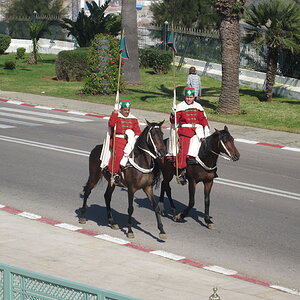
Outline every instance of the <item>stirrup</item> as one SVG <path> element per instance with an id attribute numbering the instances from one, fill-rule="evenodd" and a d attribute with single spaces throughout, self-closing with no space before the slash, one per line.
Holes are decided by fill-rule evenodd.
<path id="1" fill-rule="evenodd" d="M 185 169 L 183 169 L 177 177 L 176 176 L 177 182 L 178 184 L 185 185 L 187 184 L 186 173 Z"/>
<path id="2" fill-rule="evenodd" d="M 121 183 L 121 179 L 119 174 L 114 174 L 113 177 L 114 183 L 115 185 L 119 185 Z"/>

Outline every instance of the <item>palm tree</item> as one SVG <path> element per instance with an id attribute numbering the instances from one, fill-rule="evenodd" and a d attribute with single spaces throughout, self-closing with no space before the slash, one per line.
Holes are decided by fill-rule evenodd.
<path id="1" fill-rule="evenodd" d="M 32 41 L 32 46 L 33 48 L 32 55 L 29 59 L 29 63 L 33 64 L 37 64 L 37 58 L 39 47 L 38 40 L 42 37 L 44 33 L 49 32 L 48 27 L 48 23 L 44 21 L 45 22 L 37 22 L 29 23 L 29 25 L 28 25 L 30 37 Z"/>
<path id="2" fill-rule="evenodd" d="M 122 0 L 122 8 L 121 12 L 122 18 L 122 28 L 125 34 L 125 37 L 129 54 L 129 59 L 125 61 L 123 70 L 124 72 L 123 76 L 125 83 L 138 84 L 140 83 L 139 63 L 138 48 L 137 23 L 136 0 Z"/>
<path id="3" fill-rule="evenodd" d="M 246 28 L 247 33 L 245 38 L 245 42 L 249 43 L 254 41 L 258 45 L 266 45 L 267 49 L 267 59 L 266 82 L 265 92 L 266 94 L 266 101 L 272 101 L 272 96 L 276 73 L 279 53 L 284 48 L 297 52 L 300 51 L 300 47 L 299 43 L 300 37 L 300 7 L 294 0 L 273 0 L 271 1 L 262 3 L 257 6 L 252 5 L 245 15 L 245 22 L 251 26 L 250 28 Z"/>
<path id="4" fill-rule="evenodd" d="M 234 114 L 238 114 L 240 111 L 239 84 L 239 74 L 240 52 L 240 27 L 239 22 L 245 2 L 245 0 L 217 0 L 215 4 L 215 8 L 220 18 L 220 25 L 219 29 L 221 45 L 222 78 L 221 92 L 217 109 L 217 113 Z"/>
<path id="5" fill-rule="evenodd" d="M 61 23 L 61 27 L 66 29 L 68 32 L 68 36 L 71 35 L 75 38 L 77 42 L 80 47 L 88 47 L 96 34 L 101 33 L 110 34 L 115 36 L 119 34 L 121 27 L 120 16 L 112 14 L 105 15 L 105 11 L 108 7 L 111 0 L 107 0 L 102 6 L 98 6 L 96 2 L 92 1 L 91 3 L 87 2 L 86 3 L 90 13 L 89 17 L 86 15 L 84 9 L 80 11 L 77 18 L 75 22 L 67 18 L 63 18 L 63 23 Z"/>

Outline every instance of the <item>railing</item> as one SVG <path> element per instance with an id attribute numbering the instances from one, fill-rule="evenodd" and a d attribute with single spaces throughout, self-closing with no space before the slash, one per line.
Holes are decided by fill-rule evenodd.
<path id="1" fill-rule="evenodd" d="M 85 285 L 45 275 L 10 266 L 4 264 L 0 264 L 0 300 L 21 300 L 25 299 L 38 300 L 111 300 L 138 300 L 134 298 L 109 291 L 92 287 Z"/>

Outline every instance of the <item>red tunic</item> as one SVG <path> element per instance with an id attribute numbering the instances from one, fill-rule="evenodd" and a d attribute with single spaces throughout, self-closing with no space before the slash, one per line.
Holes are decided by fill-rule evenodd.
<path id="1" fill-rule="evenodd" d="M 139 126 L 138 119 L 130 114 L 127 118 L 120 113 L 113 111 L 108 122 L 109 127 L 111 128 L 111 132 L 114 133 L 114 127 L 117 126 L 115 131 L 116 135 L 115 139 L 114 156 L 114 160 L 113 173 L 118 173 L 120 169 L 120 162 L 124 154 L 124 149 L 127 143 L 127 140 L 125 134 L 126 129 L 130 129 L 134 131 L 135 135 L 140 135 L 141 131 Z M 109 163 L 109 171 L 112 172 L 112 157 Z M 110 142 L 110 147 L 113 147 L 113 135 L 112 133 Z"/>
<path id="2" fill-rule="evenodd" d="M 177 107 L 176 112 L 177 124 L 178 128 L 179 142 L 178 164 L 178 168 L 186 168 L 186 161 L 187 155 L 189 148 L 190 142 L 190 138 L 196 134 L 196 127 L 180 127 L 184 124 L 198 124 L 204 126 L 202 127 L 208 126 L 208 122 L 204 110 L 201 105 L 195 102 L 189 106 L 186 102 L 181 102 Z M 171 114 L 170 117 L 170 121 L 173 125 L 175 122 L 175 116 Z"/>

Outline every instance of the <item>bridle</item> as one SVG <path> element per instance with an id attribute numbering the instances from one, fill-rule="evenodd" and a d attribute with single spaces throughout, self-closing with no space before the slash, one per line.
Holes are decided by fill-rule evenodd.
<path id="1" fill-rule="evenodd" d="M 142 148 L 144 147 L 138 146 L 139 150 L 140 149 L 151 156 L 153 159 L 152 158 L 152 163 L 153 167 L 149 169 L 146 169 L 139 166 L 134 160 L 134 154 L 132 158 L 130 157 L 129 156 L 129 161 L 132 166 L 138 170 L 143 173 L 150 173 L 152 172 L 154 168 L 154 164 L 153 160 L 159 157 L 159 152 L 154 142 L 152 137 L 151 130 L 154 128 L 160 128 L 160 126 L 157 125 L 151 126 L 147 133 L 147 143 L 149 143 L 149 139 L 154 150 L 154 153 L 147 149 Z"/>
<path id="2" fill-rule="evenodd" d="M 211 152 L 217 156 L 219 156 L 227 160 L 232 160 L 232 157 L 230 153 L 222 139 L 219 139 L 218 143 L 220 149 L 220 143 L 223 148 L 225 152 L 228 156 L 225 155 L 221 153 L 218 153 L 211 149 L 209 151 Z M 214 167 L 210 167 L 206 166 L 206 165 L 197 155 L 196 160 L 204 169 L 208 171 L 212 171 L 216 169 L 217 168 L 216 164 Z M 204 139 L 205 143 L 206 143 L 206 138 L 205 141 Z"/>

